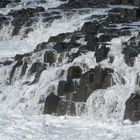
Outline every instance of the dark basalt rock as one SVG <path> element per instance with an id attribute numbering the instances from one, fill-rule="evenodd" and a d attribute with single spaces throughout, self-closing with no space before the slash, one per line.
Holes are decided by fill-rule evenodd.
<path id="1" fill-rule="evenodd" d="M 81 29 L 81 33 L 82 32 L 86 34 L 87 33 L 91 33 L 94 34 L 92 33 L 96 34 L 98 31 L 100 27 L 99 23 L 96 21 L 92 22 L 88 21 L 90 22 L 85 22 Z"/>
<path id="2" fill-rule="evenodd" d="M 56 55 L 54 50 L 49 50 L 45 52 L 44 57 L 44 63 L 49 63 L 51 66 L 54 62 L 55 64 L 56 59 Z"/>
<path id="3" fill-rule="evenodd" d="M 14 27 L 12 34 L 13 36 L 18 34 L 20 29 L 21 29 L 23 25 L 29 26 L 33 25 L 31 24 L 36 21 L 36 19 L 32 17 L 35 17 L 35 13 L 39 12 L 43 12 L 46 10 L 42 7 L 37 7 L 35 8 L 30 8 L 24 9 L 24 8 L 20 10 L 14 11 L 11 10 L 8 14 L 9 16 L 13 16 L 14 18 L 11 23 Z"/>
<path id="4" fill-rule="evenodd" d="M 59 81 L 58 85 L 57 94 L 59 96 L 65 96 L 63 95 L 68 96 L 66 95 L 75 91 L 75 86 L 73 81 Z"/>
<path id="5" fill-rule="evenodd" d="M 76 58 L 81 55 L 80 49 L 78 49 L 80 50 L 75 53 L 71 53 L 71 55 L 69 52 L 68 56 L 69 58 L 68 62 L 71 62 Z"/>
<path id="6" fill-rule="evenodd" d="M 15 59 L 15 61 L 22 61 L 22 60 L 24 56 L 25 55 L 20 54 L 16 54 Z"/>
<path id="7" fill-rule="evenodd" d="M 134 8 L 135 9 L 120 8 L 115 8 L 109 11 L 111 12 L 108 13 L 112 13 L 121 15 L 123 17 L 129 17 L 131 19 L 135 20 L 139 17 L 137 15 L 138 9 Z"/>
<path id="8" fill-rule="evenodd" d="M 16 54 L 15 59 L 15 61 L 23 61 L 21 60 L 25 57 L 29 57 L 33 54 L 29 53 L 24 53 L 26 54 Z"/>
<path id="9" fill-rule="evenodd" d="M 29 74 L 32 74 L 37 72 L 38 73 L 42 72 L 45 68 L 45 65 L 43 63 L 39 62 L 34 62 L 36 63 L 33 63 L 29 71 Z"/>
<path id="10" fill-rule="evenodd" d="M 137 92 L 132 94 L 127 100 L 125 104 L 126 105 L 124 115 L 124 117 L 122 118 L 127 119 L 128 119 L 132 121 L 139 121 L 140 119 L 140 93 L 138 90 Z"/>
<path id="11" fill-rule="evenodd" d="M 0 3 L 0 8 L 4 8 L 13 1 L 9 0 L 1 0 Z"/>
<path id="12" fill-rule="evenodd" d="M 102 46 L 98 49 L 96 50 L 95 54 L 96 62 L 99 62 L 107 58 L 108 54 L 108 53 L 110 49 L 104 45 Z"/>
<path id="13" fill-rule="evenodd" d="M 113 69 L 105 68 L 103 69 L 98 66 L 93 69 L 89 69 L 91 70 L 87 72 L 81 75 L 81 74 L 77 77 L 81 78 L 79 80 L 79 82 L 73 81 L 72 79 L 68 79 L 68 81 L 60 81 L 58 85 L 58 91 L 57 89 L 58 96 L 65 96 L 65 97 L 67 101 L 82 102 L 86 102 L 91 93 L 97 89 L 105 89 L 115 84 L 113 81 L 112 74 L 114 71 Z"/>
<path id="14" fill-rule="evenodd" d="M 125 63 L 129 66 L 132 66 L 130 67 L 134 66 L 135 57 L 137 57 L 139 53 L 137 49 L 133 47 L 129 46 L 128 46 L 124 48 L 123 51 Z"/>
<path id="15" fill-rule="evenodd" d="M 60 101 L 60 98 L 56 95 L 53 93 L 52 93 L 49 95 L 48 96 L 45 101 L 45 104 L 43 113 L 45 114 L 49 114 L 56 113 L 58 105 Z"/>
<path id="16" fill-rule="evenodd" d="M 66 39 L 70 37 L 72 33 L 62 33 L 56 36 L 51 36 L 48 41 L 49 42 L 62 42 Z"/>
<path id="17" fill-rule="evenodd" d="M 58 103 L 57 112 L 56 111 L 57 115 L 67 115 L 65 114 L 70 115 L 72 115 L 70 116 L 76 115 L 76 111 L 75 104 L 74 102 L 62 101 L 61 101 Z"/>
<path id="18" fill-rule="evenodd" d="M 14 75 L 16 68 L 20 67 L 23 63 L 23 61 L 18 61 L 13 67 L 10 73 L 9 82 L 11 84 L 13 80 Z"/>
<path id="19" fill-rule="evenodd" d="M 44 50 L 42 49 L 47 49 L 48 47 L 48 43 L 47 42 L 43 42 L 37 45 L 35 50 L 34 51 L 34 52 L 38 52 Z"/>
<path id="20" fill-rule="evenodd" d="M 78 66 L 72 66 L 68 69 L 67 74 L 67 79 L 68 81 L 74 79 L 80 78 L 82 74 L 82 69 Z"/>
<path id="21" fill-rule="evenodd" d="M 80 81 L 79 87 L 77 88 L 76 93 L 74 99 L 75 101 L 80 102 L 86 102 L 91 93 L 97 89 L 105 89 L 113 85 L 114 83 L 112 82 L 113 78 L 112 80 L 112 75 L 111 75 L 114 71 L 113 69 L 105 68 L 106 69 L 101 68 L 98 66 L 93 69 L 89 69 L 91 70 L 83 74 L 82 75 Z"/>
<path id="22" fill-rule="evenodd" d="M 87 45 L 86 48 L 90 51 L 96 51 L 97 50 L 99 46 L 98 39 L 95 35 L 90 34 L 86 34 L 85 37 L 85 41 L 87 41 Z"/>
<path id="23" fill-rule="evenodd" d="M 0 62 L 0 64 L 3 64 L 5 66 L 10 65 L 14 62 L 11 60 L 7 60 L 3 62 Z"/>
<path id="24" fill-rule="evenodd" d="M 58 43 L 52 47 L 53 49 L 57 51 L 57 53 L 61 53 L 64 52 L 69 51 L 73 48 L 78 47 L 81 45 L 78 43 L 71 43 L 62 42 Z"/>
<path id="25" fill-rule="evenodd" d="M 110 40 L 114 37 L 113 36 L 107 35 L 103 34 L 105 35 L 102 35 L 98 38 L 98 42 L 105 42 L 112 41 Z"/>
<path id="26" fill-rule="evenodd" d="M 36 7 L 35 11 L 36 9 L 36 12 L 45 12 L 45 8 L 43 7 Z"/>
<path id="27" fill-rule="evenodd" d="M 86 8 L 101 7 L 106 7 L 106 4 L 109 2 L 107 0 L 101 1 L 103 0 L 98 1 L 100 0 L 85 0 L 87 1 L 83 0 L 69 0 L 68 3 L 61 5 L 60 8 L 67 8 L 71 9 L 76 8 Z"/>
<path id="28" fill-rule="evenodd" d="M 120 4 L 125 5 L 131 5 L 129 4 L 136 6 L 140 6 L 140 1 L 138 0 L 110 0 L 110 3 L 113 4 L 118 4 L 116 5 Z"/>

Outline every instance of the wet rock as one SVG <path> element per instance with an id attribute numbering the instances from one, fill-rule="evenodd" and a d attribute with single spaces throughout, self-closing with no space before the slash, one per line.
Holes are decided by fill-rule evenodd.
<path id="1" fill-rule="evenodd" d="M 78 43 L 71 43 L 62 42 L 58 43 L 52 47 L 53 49 L 57 51 L 57 53 L 61 53 L 64 52 L 69 51 L 73 48 L 80 46 L 80 44 Z"/>
<path id="2" fill-rule="evenodd" d="M 1 63 L 5 66 L 10 65 L 14 62 L 11 60 L 5 60 L 7 61 Z"/>
<path id="3" fill-rule="evenodd" d="M 13 67 L 10 73 L 9 82 L 11 84 L 13 80 L 14 75 L 16 68 L 20 67 L 23 63 L 23 61 L 18 61 Z"/>
<path id="4" fill-rule="evenodd" d="M 115 71 L 113 69 L 105 68 L 106 69 L 101 68 L 98 66 L 93 69 L 89 69 L 91 70 L 83 74 L 82 75 L 80 81 L 79 87 L 77 88 L 76 93 L 74 99 L 74 101 L 81 102 L 86 102 L 91 93 L 97 89 L 105 89 L 111 86 L 112 86 L 113 82 L 112 81 L 113 79 L 111 74 Z"/>
<path id="5" fill-rule="evenodd" d="M 61 5 L 60 8 L 70 8 L 68 9 L 77 8 L 87 8 L 91 7 L 89 8 L 98 7 L 106 7 L 106 5 L 108 1 L 107 0 L 101 1 L 103 0 L 98 1 L 100 0 L 85 0 L 87 1 L 81 0 L 69 0 L 68 3 Z"/>
<path id="6" fill-rule="evenodd" d="M 66 101 L 60 101 L 58 104 L 57 111 L 57 115 L 67 115 L 65 114 L 70 115 L 72 116 L 77 114 L 76 113 L 75 103 Z"/>
<path id="7" fill-rule="evenodd" d="M 18 35 L 19 31 L 22 27 L 24 25 L 28 22 L 30 21 L 30 24 L 28 25 L 32 25 L 32 24 L 35 20 L 35 18 L 32 18 L 35 16 L 35 12 L 37 12 L 35 8 L 30 8 L 24 9 L 24 8 L 16 11 L 12 11 L 12 9 L 8 14 L 9 16 L 13 16 L 14 18 L 11 23 L 14 27 L 12 34 L 14 37 L 14 35 Z"/>
<path id="8" fill-rule="evenodd" d="M 68 62 L 71 62 L 76 58 L 81 55 L 80 51 L 75 52 L 77 53 L 72 53 L 70 54 L 69 52 L 68 56 L 69 58 Z M 79 48 L 79 50 L 80 50 L 80 49 Z"/>
<path id="9" fill-rule="evenodd" d="M 45 101 L 45 104 L 43 113 L 45 114 L 49 114 L 56 113 L 57 109 L 60 99 L 58 96 L 53 93 L 49 94 Z"/>
<path id="10" fill-rule="evenodd" d="M 134 66 L 135 57 L 137 57 L 139 53 L 137 49 L 133 47 L 129 46 L 128 46 L 124 48 L 123 51 L 125 63 L 129 66 L 132 66 L 130 67 Z"/>
<path id="11" fill-rule="evenodd" d="M 44 63 L 49 63 L 51 66 L 54 62 L 55 64 L 56 58 L 56 54 L 54 50 L 49 50 L 45 52 L 44 57 Z"/>
<path id="12" fill-rule="evenodd" d="M 122 118 L 127 119 L 128 119 L 132 121 L 139 121 L 140 119 L 140 92 L 138 91 L 134 93 L 127 99 L 127 100 L 125 104 L 126 105 L 124 115 L 124 117 Z"/>
<path id="13" fill-rule="evenodd" d="M 120 4 L 125 5 L 131 5 L 129 4 L 136 6 L 140 6 L 140 1 L 138 0 L 111 0 L 111 2 L 110 0 L 111 4 L 118 4 L 116 5 Z"/>
<path id="14" fill-rule="evenodd" d="M 62 33 L 56 36 L 53 36 L 49 38 L 48 42 L 62 42 L 66 39 L 70 37 L 71 33 Z"/>
<path id="15" fill-rule="evenodd" d="M 57 92 L 58 96 L 68 96 L 66 95 L 75 91 L 75 89 L 74 82 L 72 81 L 59 81 L 58 86 Z"/>
<path id="16" fill-rule="evenodd" d="M 80 78 L 82 73 L 82 69 L 78 66 L 72 66 L 68 69 L 67 74 L 67 80 L 72 80 L 73 79 Z"/>
<path id="17" fill-rule="evenodd" d="M 47 42 L 43 42 L 37 45 L 35 50 L 34 51 L 34 52 L 38 52 L 44 50 L 42 49 L 47 49 L 48 47 L 48 43 Z"/>
<path id="18" fill-rule="evenodd" d="M 115 24 L 128 23 L 132 23 L 132 21 L 135 21 L 135 18 L 133 17 L 128 16 L 130 15 L 123 15 L 119 14 L 109 13 L 108 17 L 106 19 L 107 23 L 111 24 Z"/>
<path id="19" fill-rule="evenodd" d="M 21 60 L 25 57 L 30 57 L 31 55 L 31 53 L 27 53 L 23 54 L 16 54 L 15 59 L 15 61 L 23 61 Z"/>
<path id="20" fill-rule="evenodd" d="M 86 48 L 90 51 L 96 51 L 97 50 L 99 46 L 98 42 L 98 38 L 95 36 L 91 34 L 86 34 L 85 39 L 86 42 L 87 40 L 87 44 Z"/>
<path id="21" fill-rule="evenodd" d="M 9 0 L 1 0 L 0 3 L 0 8 L 4 8 L 13 1 Z"/>
<path id="22" fill-rule="evenodd" d="M 81 29 L 81 32 L 86 33 L 91 33 L 94 34 L 92 33 L 96 34 L 98 31 L 100 27 L 98 22 L 96 21 L 92 22 L 88 21 L 90 22 L 85 22 Z"/>
<path id="23" fill-rule="evenodd" d="M 103 34 L 105 35 L 102 35 L 98 38 L 98 42 L 105 42 L 112 41 L 110 40 L 114 37 L 113 36 L 107 35 Z"/>
<path id="24" fill-rule="evenodd" d="M 108 54 L 108 53 L 110 49 L 104 45 L 102 46 L 98 49 L 96 50 L 95 54 L 96 62 L 99 62 L 107 58 Z"/>
<path id="25" fill-rule="evenodd" d="M 42 72 L 45 68 L 45 65 L 43 63 L 36 61 L 38 62 L 33 63 L 29 71 L 29 74 L 32 74 L 37 72 L 38 73 Z"/>
<path id="26" fill-rule="evenodd" d="M 36 7 L 35 11 L 36 9 L 36 12 L 45 12 L 45 8 L 43 7 Z"/>
<path id="27" fill-rule="evenodd" d="M 22 61 L 22 60 L 24 56 L 25 55 L 19 54 L 18 53 L 15 57 L 15 61 Z"/>

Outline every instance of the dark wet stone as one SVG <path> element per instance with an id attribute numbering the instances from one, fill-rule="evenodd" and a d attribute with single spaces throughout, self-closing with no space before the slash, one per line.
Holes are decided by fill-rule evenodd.
<path id="1" fill-rule="evenodd" d="M 54 62 L 55 64 L 56 58 L 56 54 L 54 50 L 49 50 L 45 52 L 44 57 L 44 63 L 49 63 L 51 66 Z"/>
<path id="2" fill-rule="evenodd" d="M 80 78 L 82 73 L 82 69 L 78 66 L 72 66 L 68 69 L 67 74 L 67 80 L 70 80 Z"/>
<path id="3" fill-rule="evenodd" d="M 48 95 L 45 101 L 45 104 L 43 113 L 45 114 L 49 114 L 56 113 L 57 109 L 60 99 L 58 96 L 53 93 L 52 93 Z"/>
<path id="4" fill-rule="evenodd" d="M 15 72 L 16 68 L 20 67 L 23 63 L 23 61 L 18 61 L 12 68 L 11 73 L 10 71 L 9 83 L 11 84 L 12 83 Z"/>
<path id="5" fill-rule="evenodd" d="M 102 46 L 98 49 L 96 50 L 95 54 L 96 62 L 99 62 L 107 58 L 108 54 L 108 53 L 110 49 L 104 45 Z"/>
<path id="6" fill-rule="evenodd" d="M 53 49 L 57 51 L 57 53 L 61 53 L 64 52 L 69 51 L 73 48 L 78 47 L 81 45 L 78 43 L 71 43 L 62 42 L 58 43 L 52 47 Z"/>
<path id="7" fill-rule="evenodd" d="M 132 121 L 139 121 L 140 119 L 140 95 L 138 90 L 137 92 L 133 93 L 127 100 L 125 104 L 126 105 L 124 115 L 124 117 L 123 117 L 125 120 L 128 119 Z"/>
<path id="8" fill-rule="evenodd" d="M 48 43 L 47 42 L 43 42 L 37 45 L 35 50 L 34 51 L 34 52 L 38 52 L 44 50 L 42 49 L 47 49 L 48 47 Z"/>

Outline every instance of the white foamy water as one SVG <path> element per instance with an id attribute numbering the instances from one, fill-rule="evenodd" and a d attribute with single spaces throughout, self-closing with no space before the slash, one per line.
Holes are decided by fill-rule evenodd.
<path id="1" fill-rule="evenodd" d="M 43 116 L 30 116 L 22 115 L 0 114 L 0 122 L 1 120 L 0 127 L 0 139 L 5 140 L 61 140 L 93 140 L 124 140 L 139 140 L 140 135 L 139 131 L 140 127 L 140 124 L 130 125 L 132 124 L 128 121 L 122 122 L 124 121 L 112 121 L 105 121 L 93 120 L 91 119 L 87 120 L 87 118 L 75 117 L 61 116 L 63 117 Z"/>

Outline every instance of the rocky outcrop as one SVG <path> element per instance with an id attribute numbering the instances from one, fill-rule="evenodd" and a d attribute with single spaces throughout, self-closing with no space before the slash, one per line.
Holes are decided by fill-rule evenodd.
<path id="1" fill-rule="evenodd" d="M 13 1 L 9 0 L 1 0 L 0 3 L 0 8 L 4 8 Z"/>
<path id="2" fill-rule="evenodd" d="M 12 68 L 12 69 L 10 73 L 9 82 L 11 84 L 13 82 L 13 78 L 15 73 L 16 68 L 20 67 L 23 63 L 23 61 L 18 61 Z"/>
<path id="3" fill-rule="evenodd" d="M 56 54 L 54 50 L 49 50 L 45 52 L 44 57 L 44 63 L 49 63 L 51 66 L 54 62 L 55 64 L 56 58 Z"/>
<path id="4" fill-rule="evenodd" d="M 82 69 L 78 66 L 72 66 L 68 69 L 67 74 L 67 81 L 71 81 L 69 80 L 80 78 L 82 73 Z"/>
<path id="5" fill-rule="evenodd" d="M 99 62 L 107 58 L 108 54 L 108 53 L 110 49 L 104 45 L 102 46 L 98 49 L 96 50 L 95 54 L 96 62 Z"/>
<path id="6" fill-rule="evenodd" d="M 58 96 L 53 93 L 52 93 L 48 95 L 45 101 L 45 104 L 43 113 L 46 114 L 51 114 L 56 113 L 57 109 L 60 99 Z"/>
<path id="7" fill-rule="evenodd" d="M 138 0 L 111 0 L 111 4 L 118 4 L 127 5 L 131 5 L 140 6 L 140 1 Z"/>
<path id="8" fill-rule="evenodd" d="M 64 42 L 60 42 L 56 44 L 52 47 L 52 48 L 58 52 L 56 53 L 60 53 L 64 52 L 69 51 L 73 48 L 80 46 L 80 44 L 78 43 L 68 43 Z"/>
<path id="9" fill-rule="evenodd" d="M 105 89 L 113 85 L 114 84 L 113 79 L 111 74 L 115 71 L 113 69 L 105 68 L 106 69 L 101 68 L 98 66 L 93 69 L 89 69 L 91 70 L 83 74 L 82 75 L 80 79 L 80 82 L 78 88 L 76 90 L 76 94 L 74 96 L 74 100 L 78 102 L 86 102 L 91 93 L 97 89 Z"/>
<path id="10" fill-rule="evenodd" d="M 125 104 L 126 105 L 124 115 L 124 119 L 128 119 L 132 121 L 139 121 L 140 119 L 140 91 L 136 91 L 138 92 L 133 93 L 127 100 Z"/>

